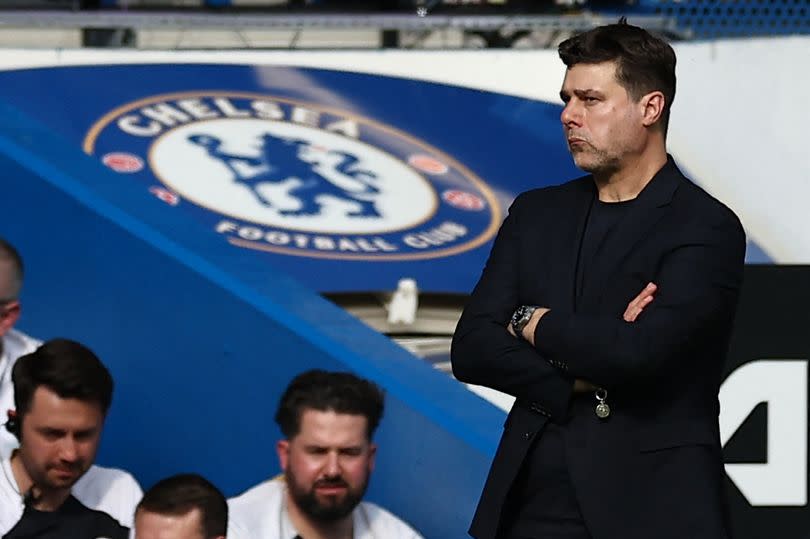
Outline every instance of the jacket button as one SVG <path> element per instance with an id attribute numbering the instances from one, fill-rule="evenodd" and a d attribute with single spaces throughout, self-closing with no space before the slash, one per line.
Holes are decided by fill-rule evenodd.
<path id="1" fill-rule="evenodd" d="M 527 440 L 531 438 L 534 433 L 530 431 L 528 431 L 524 433 L 524 438 Z"/>

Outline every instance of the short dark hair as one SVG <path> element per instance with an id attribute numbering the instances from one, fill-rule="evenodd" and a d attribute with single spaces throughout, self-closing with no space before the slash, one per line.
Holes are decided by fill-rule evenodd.
<path id="1" fill-rule="evenodd" d="M 367 438 L 370 440 L 378 425 L 383 413 L 384 405 L 384 394 L 378 386 L 371 382 L 347 372 L 332 372 L 321 370 L 310 370 L 295 377 L 285 391 L 280 400 L 275 419 L 286 438 L 291 439 L 299 433 L 301 416 L 305 410 L 332 411 L 343 414 L 362 415 L 367 419 Z"/>
<path id="2" fill-rule="evenodd" d="M 616 63 L 616 80 L 627 91 L 631 98 L 637 101 L 644 95 L 652 91 L 661 91 L 665 99 L 665 104 L 661 119 L 663 131 L 667 130 L 671 105 L 675 97 L 676 83 L 675 65 L 676 57 L 674 50 L 666 41 L 637 26 L 629 25 L 623 17 L 618 23 L 598 27 L 572 37 L 562 42 L 558 47 L 559 56 L 568 69 L 577 64 L 596 64 L 611 61 Z"/>
<path id="3" fill-rule="evenodd" d="M 14 246 L 4 239 L 0 237 L 0 262 L 5 262 L 9 264 L 12 270 L 10 286 L 10 290 L 6 291 L 0 288 L 0 302 L 8 301 L 17 299 L 22 285 L 24 270 L 22 258 Z"/>
<path id="4" fill-rule="evenodd" d="M 197 474 L 178 474 L 159 481 L 146 492 L 136 508 L 136 513 L 141 510 L 164 515 L 184 515 L 196 508 L 200 510 L 201 523 L 203 536 L 207 539 L 226 535 L 227 530 L 228 510 L 226 499 L 219 489 L 203 477 Z"/>
<path id="5" fill-rule="evenodd" d="M 96 402 L 100 407 L 105 416 L 112 401 L 113 380 L 108 370 L 91 350 L 80 343 L 66 339 L 54 339 L 46 342 L 33 352 L 18 358 L 12 370 L 15 407 L 20 421 L 30 409 L 34 394 L 38 387 L 45 386 L 63 399 L 72 398 L 87 402 Z"/>

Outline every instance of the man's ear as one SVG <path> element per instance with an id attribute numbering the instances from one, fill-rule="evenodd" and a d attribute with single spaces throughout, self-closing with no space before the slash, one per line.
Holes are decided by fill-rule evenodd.
<path id="1" fill-rule="evenodd" d="M 654 91 L 644 95 L 641 99 L 642 113 L 642 122 L 645 127 L 649 127 L 658 122 L 664 113 L 665 105 L 665 97 L 661 91 Z"/>
<path id="2" fill-rule="evenodd" d="M 375 443 L 371 443 L 369 449 L 369 472 L 373 472 L 375 466 L 376 460 L 377 446 Z"/>
<path id="3" fill-rule="evenodd" d="M 289 452 L 289 448 L 290 442 L 285 439 L 283 440 L 279 440 L 276 445 L 276 449 L 279 461 L 280 466 L 282 470 L 286 471 L 288 464 Z"/>
<path id="4" fill-rule="evenodd" d="M 15 325 L 20 315 L 21 307 L 19 300 L 13 300 L 0 307 L 0 336 L 3 335 Z"/>

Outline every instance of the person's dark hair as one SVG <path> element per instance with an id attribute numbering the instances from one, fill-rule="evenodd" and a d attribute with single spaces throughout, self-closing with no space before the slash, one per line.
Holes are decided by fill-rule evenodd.
<path id="1" fill-rule="evenodd" d="M 199 509 L 203 536 L 208 539 L 226 535 L 228 516 L 228 506 L 225 498 L 216 486 L 198 474 L 179 474 L 164 479 L 155 484 L 146 492 L 136 508 L 136 513 L 142 510 L 163 515 L 171 515 L 175 516 L 184 515 L 195 509 Z"/>
<path id="2" fill-rule="evenodd" d="M 54 339 L 46 342 L 33 352 L 19 358 L 13 367 L 12 374 L 15 406 L 18 420 L 22 420 L 30 409 L 35 390 L 43 385 L 63 399 L 71 398 L 99 404 L 103 413 L 107 413 L 112 400 L 113 380 L 108 370 L 91 350 L 77 342 L 65 339 Z"/>
<path id="3" fill-rule="evenodd" d="M 12 245 L 2 238 L 0 238 L 0 263 L 5 263 L 9 264 L 11 269 L 10 282 L 8 283 L 9 289 L 7 290 L 0 288 L 0 302 L 10 301 L 16 299 L 19 295 L 22 284 L 24 272 L 24 268 L 22 259 L 19 253 Z"/>
<path id="4" fill-rule="evenodd" d="M 595 64 L 611 61 L 616 63 L 616 81 L 626 89 L 631 98 L 637 101 L 644 95 L 652 91 L 661 91 L 665 98 L 665 105 L 661 119 L 661 125 L 665 134 L 668 126 L 670 110 L 675 96 L 676 82 L 675 68 L 676 60 L 675 52 L 667 42 L 639 27 L 627 24 L 623 17 L 619 23 L 601 26 L 572 37 L 562 42 L 558 47 L 558 52 L 561 59 L 568 68 L 578 64 Z"/>
<path id="5" fill-rule="evenodd" d="M 291 439 L 299 433 L 301 416 L 305 410 L 332 411 L 343 414 L 362 415 L 367 419 L 367 438 L 370 440 L 378 425 L 383 413 L 384 405 L 384 395 L 381 389 L 373 383 L 347 372 L 331 372 L 320 370 L 310 370 L 295 377 L 285 391 L 280 400 L 275 419 L 286 438 Z"/>

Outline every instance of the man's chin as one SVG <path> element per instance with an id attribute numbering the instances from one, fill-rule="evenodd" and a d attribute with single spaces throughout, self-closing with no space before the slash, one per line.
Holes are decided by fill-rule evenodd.
<path id="1" fill-rule="evenodd" d="M 586 159 L 577 159 L 575 156 L 574 161 L 576 166 L 583 171 L 592 174 L 599 171 L 600 167 L 596 164 Z"/>
<path id="2" fill-rule="evenodd" d="M 60 472 L 54 471 L 47 477 L 47 487 L 54 489 L 61 489 L 70 488 L 81 478 L 82 474 L 81 472 Z"/>
<path id="3" fill-rule="evenodd" d="M 592 167 L 596 166 L 595 160 L 593 159 L 593 155 L 589 152 L 580 149 L 576 149 L 571 151 L 571 155 L 573 159 L 576 166 L 581 169 L 585 171 L 589 172 Z"/>
<path id="4" fill-rule="evenodd" d="M 354 495 L 350 489 L 346 489 L 342 492 L 325 494 L 317 491 L 311 491 L 309 495 L 306 499 L 295 500 L 300 508 L 312 518 L 321 522 L 333 522 L 349 515 L 360 502 L 360 498 Z"/>
<path id="5" fill-rule="evenodd" d="M 332 500 L 328 501 L 318 500 L 317 506 L 308 512 L 310 517 L 323 523 L 334 522 L 343 518 L 351 514 L 357 504 L 351 503 L 347 503 L 346 500 Z"/>
<path id="6" fill-rule="evenodd" d="M 342 505 L 345 501 L 347 497 L 347 494 L 329 494 L 315 493 L 315 499 L 319 506 L 326 508 L 331 508 Z"/>
<path id="7" fill-rule="evenodd" d="M 606 163 L 605 160 L 589 158 L 590 156 L 580 154 L 580 156 L 574 155 L 574 161 L 576 166 L 585 172 L 593 175 L 598 174 L 607 174 L 617 169 L 612 163 Z"/>

